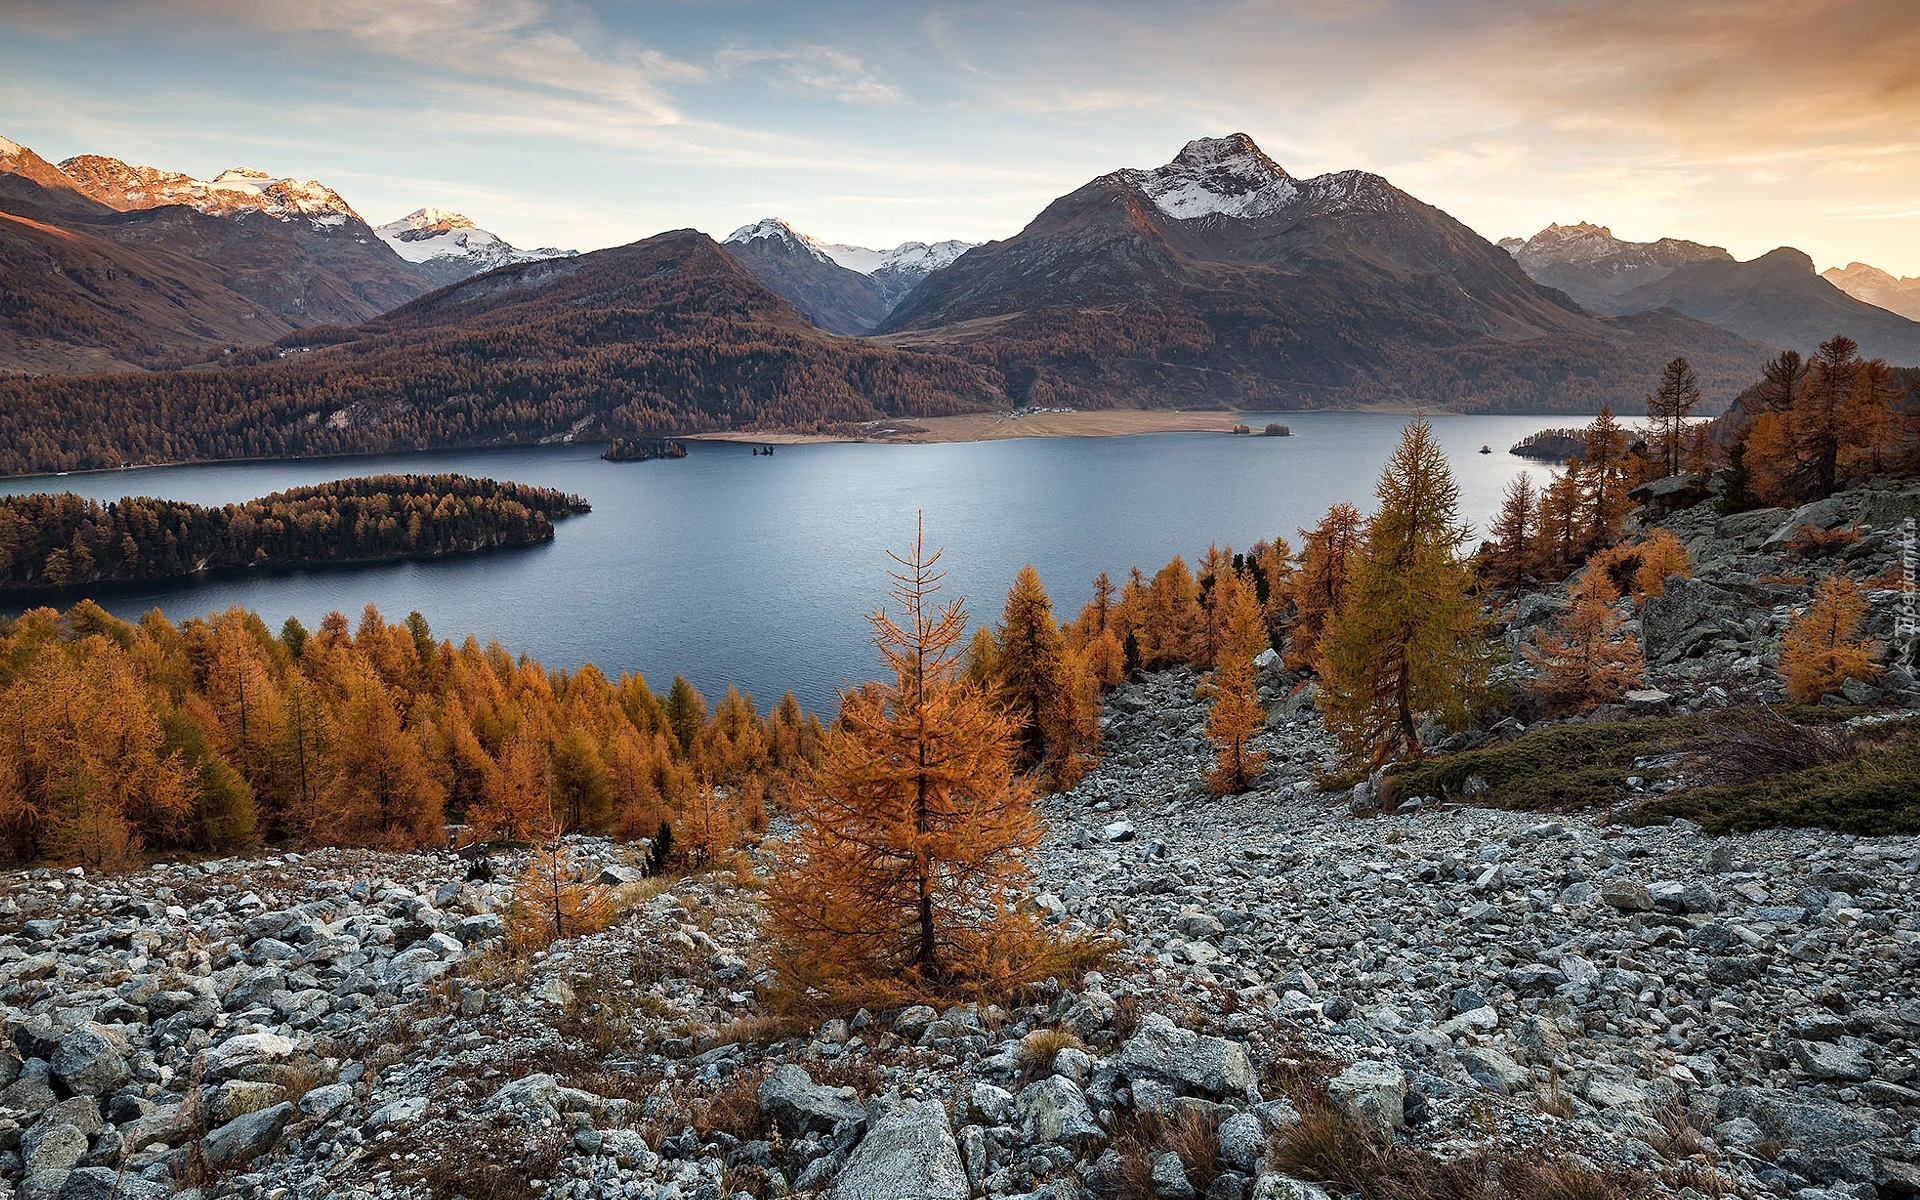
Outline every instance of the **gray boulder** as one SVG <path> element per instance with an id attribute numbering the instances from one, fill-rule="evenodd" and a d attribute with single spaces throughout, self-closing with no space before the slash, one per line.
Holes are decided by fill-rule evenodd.
<path id="1" fill-rule="evenodd" d="M 900 1200 L 910 1196 L 919 1200 L 970 1200 L 972 1190 L 944 1108 L 938 1101 L 927 1100 L 905 1106 L 878 1121 L 849 1157 L 831 1191 L 832 1200 Z"/>
<path id="2" fill-rule="evenodd" d="M 1104 1132 L 1097 1123 L 1082 1090 L 1071 1080 L 1057 1074 L 1029 1085 L 1020 1092 L 1015 1108 L 1015 1114 L 1025 1139 L 1056 1143 L 1073 1141 L 1084 1138 L 1104 1140 Z"/>
<path id="3" fill-rule="evenodd" d="M 126 1058 L 127 1043 L 120 1035 L 99 1025 L 89 1025 L 70 1032 L 60 1039 L 50 1063 L 54 1076 L 75 1095 L 96 1096 L 112 1091 L 127 1082 L 131 1074 Z"/>
<path id="4" fill-rule="evenodd" d="M 1256 1077 L 1244 1044 L 1212 1036 L 1201 1036 L 1175 1025 L 1163 1015 L 1154 1013 L 1142 1017 L 1137 1033 L 1123 1047 L 1116 1064 L 1122 1075 L 1158 1077 L 1216 1097 L 1249 1092 Z"/>
<path id="5" fill-rule="evenodd" d="M 68 1174 L 58 1193 L 58 1200 L 169 1200 L 174 1190 L 166 1183 L 120 1172 L 106 1167 L 93 1166 L 75 1169 Z"/>
<path id="6" fill-rule="evenodd" d="M 1865 1057 L 1853 1050 L 1831 1043 L 1795 1039 L 1789 1042 L 1789 1048 L 1794 1058 L 1807 1073 L 1817 1079 L 1864 1082 L 1872 1077 L 1872 1067 Z"/>
<path id="7" fill-rule="evenodd" d="M 842 1122 L 864 1122 L 867 1112 L 855 1099 L 851 1089 L 841 1089 L 815 1083 L 803 1067 L 789 1063 L 775 1068 L 761 1083 L 759 1092 L 760 1110 L 772 1117 L 787 1137 L 796 1137 L 808 1131 L 829 1133 Z"/>
<path id="8" fill-rule="evenodd" d="M 1404 1070 L 1390 1063 L 1363 1061 L 1352 1065 L 1329 1081 L 1328 1087 L 1335 1101 L 1382 1142 L 1391 1141 L 1394 1132 L 1404 1126 L 1404 1106 L 1409 1080 Z"/>
<path id="9" fill-rule="evenodd" d="M 209 1133 L 202 1141 L 202 1154 L 209 1166 L 216 1168 L 242 1165 L 271 1150 L 278 1142 L 294 1111 L 292 1103 L 284 1102 L 240 1116 Z"/>
<path id="10" fill-rule="evenodd" d="M 1319 1185 L 1275 1174 L 1268 1174 L 1257 1177 L 1252 1194 L 1252 1200 L 1330 1200 L 1329 1193 Z"/>
<path id="11" fill-rule="evenodd" d="M 291 1059 L 297 1051 L 297 1045 L 293 1039 L 273 1034 L 257 1033 L 236 1036 L 211 1047 L 206 1053 L 203 1081 L 214 1082 L 236 1077 L 247 1068 L 268 1064 L 283 1063 Z"/>
<path id="12" fill-rule="evenodd" d="M 1642 624 L 1647 658 L 1651 661 L 1670 661 L 1681 656 L 1701 642 L 1718 635 L 1725 624 L 1744 614 L 1751 606 L 1735 593 L 1695 578 L 1677 577 L 1669 581 L 1661 596 L 1648 598 L 1642 614 Z"/>
<path id="13" fill-rule="evenodd" d="M 1236 1170 L 1252 1174 L 1265 1150 L 1267 1131 L 1261 1120 L 1252 1113 L 1240 1112 L 1234 1114 L 1221 1123 L 1217 1132 L 1217 1140 L 1221 1157 Z"/>

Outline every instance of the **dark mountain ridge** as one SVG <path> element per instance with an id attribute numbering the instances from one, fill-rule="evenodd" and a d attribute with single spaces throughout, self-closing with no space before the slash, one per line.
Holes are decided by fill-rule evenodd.
<path id="1" fill-rule="evenodd" d="M 425 296 L 357 327 L 319 327 L 288 335 L 278 347 L 234 355 L 220 368 L 0 384 L 0 471 L 11 474 L 135 463 L 245 457 L 289 457 L 675 434 L 775 426 L 840 427 L 893 415 L 961 412 L 1001 401 L 997 377 L 968 362 L 826 335 L 760 284 L 704 234 L 680 229 L 612 250 L 503 267 Z"/>
<path id="2" fill-rule="evenodd" d="M 1303 180 L 1288 175 L 1244 135 L 1193 141 L 1165 168 L 1112 172 L 1055 201 L 1016 237 L 977 248 L 925 279 L 877 331 L 893 344 L 961 353 L 999 366 L 1018 398 L 1085 405 L 1322 407 L 1376 402 L 1444 405 L 1469 410 L 1592 411 L 1603 402 L 1630 408 L 1667 359 L 1685 353 L 1710 386 L 1729 393 L 1752 376 L 1764 347 L 1674 314 L 1624 321 L 1595 317 L 1559 291 L 1537 285 L 1505 253 L 1451 217 L 1364 171 L 1345 171 Z"/>

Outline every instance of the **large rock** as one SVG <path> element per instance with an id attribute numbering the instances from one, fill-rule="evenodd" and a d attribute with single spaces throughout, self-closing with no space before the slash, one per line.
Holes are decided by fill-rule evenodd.
<path id="1" fill-rule="evenodd" d="M 1256 1179 L 1252 1193 L 1252 1200 L 1330 1200 L 1329 1193 L 1319 1185 L 1279 1175 L 1265 1174 Z"/>
<path id="2" fill-rule="evenodd" d="M 1762 1087 L 1736 1087 L 1728 1091 L 1718 1106 L 1721 1121 L 1743 1117 L 1752 1120 L 1766 1136 L 1797 1148 L 1826 1150 L 1888 1136 L 1893 1130 L 1871 1110 L 1854 1109 L 1822 1100 L 1808 1100 L 1785 1090 Z"/>
<path id="3" fill-rule="evenodd" d="M 1404 1107 L 1408 1086 L 1408 1078 L 1404 1070 L 1391 1063 L 1363 1061 L 1352 1065 L 1329 1081 L 1329 1090 L 1336 1102 L 1364 1125 L 1376 1139 L 1382 1142 L 1390 1141 L 1396 1131 L 1404 1126 Z"/>
<path id="4" fill-rule="evenodd" d="M 1649 598 L 1641 615 L 1647 658 L 1651 661 L 1669 661 L 1682 656 L 1699 643 L 1720 633 L 1724 625 L 1748 611 L 1750 606 L 1735 593 L 1695 578 L 1680 577 L 1669 580 L 1662 596 Z"/>
<path id="5" fill-rule="evenodd" d="M 26 1169 L 31 1174 L 54 1174 L 67 1171 L 76 1165 L 88 1151 L 89 1141 L 86 1133 L 72 1124 L 64 1122 L 45 1121 L 28 1131 L 21 1143 L 21 1151 Z"/>
<path id="6" fill-rule="evenodd" d="M 77 1095 L 96 1096 L 112 1091 L 128 1081 L 131 1074 L 126 1058 L 127 1044 L 119 1034 L 98 1025 L 88 1025 L 68 1033 L 60 1039 L 50 1064 L 54 1075 L 69 1091 Z"/>
<path id="7" fill-rule="evenodd" d="M 1862 1054 L 1835 1044 L 1794 1039 L 1788 1043 L 1793 1056 L 1807 1073 L 1818 1079 L 1864 1082 L 1872 1077 L 1872 1067 Z"/>
<path id="8" fill-rule="evenodd" d="M 1254 1085 L 1255 1077 L 1251 1061 L 1244 1044 L 1212 1036 L 1202 1036 L 1177 1026 L 1162 1014 L 1153 1013 L 1142 1016 L 1137 1033 L 1124 1045 L 1116 1064 L 1121 1073 L 1131 1078 L 1138 1075 L 1158 1077 L 1216 1097 L 1245 1094 Z"/>
<path id="9" fill-rule="evenodd" d="M 843 1121 L 860 1122 L 866 1120 L 866 1110 L 853 1098 L 852 1089 L 841 1089 L 815 1083 L 803 1067 L 789 1063 L 775 1068 L 761 1083 L 759 1092 L 760 1110 L 772 1117 L 787 1137 L 794 1137 L 809 1131 L 829 1133 Z"/>
<path id="10" fill-rule="evenodd" d="M 169 1184 L 99 1166 L 77 1168 L 68 1174 L 58 1193 L 58 1200 L 168 1200 L 174 1193 Z"/>
<path id="11" fill-rule="evenodd" d="M 1104 1140 L 1104 1132 L 1097 1123 L 1082 1091 L 1073 1081 L 1057 1074 L 1029 1085 L 1020 1092 L 1014 1111 L 1025 1139 L 1056 1143 L 1074 1141 L 1085 1138 Z"/>
<path id="12" fill-rule="evenodd" d="M 857 1146 L 834 1184 L 831 1194 L 832 1200 L 971 1200 L 971 1187 L 943 1105 L 937 1101 L 927 1100 L 906 1106 L 881 1119 Z"/>
<path id="13" fill-rule="evenodd" d="M 236 1036 L 211 1047 L 206 1053 L 203 1081 L 211 1083 L 235 1077 L 250 1067 L 288 1062 L 297 1051 L 297 1044 L 293 1039 L 273 1034 L 257 1033 Z"/>
<path id="14" fill-rule="evenodd" d="M 242 1165 L 271 1150 L 277 1143 L 294 1111 L 292 1103 L 282 1102 L 267 1108 L 243 1115 L 215 1129 L 202 1140 L 202 1154 L 209 1166 L 216 1168 Z"/>

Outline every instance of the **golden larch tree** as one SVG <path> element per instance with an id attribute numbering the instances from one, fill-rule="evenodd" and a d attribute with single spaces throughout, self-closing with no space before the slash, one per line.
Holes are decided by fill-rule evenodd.
<path id="1" fill-rule="evenodd" d="M 1244 791 L 1265 765 L 1266 754 L 1252 750 L 1252 739 L 1263 728 L 1266 715 L 1257 698 L 1255 658 L 1268 641 L 1261 609 L 1250 588 L 1230 585 L 1220 599 L 1224 625 L 1218 664 L 1210 685 L 1213 697 L 1208 719 L 1208 733 L 1216 751 L 1214 767 L 1202 775 L 1216 796 Z"/>
<path id="2" fill-rule="evenodd" d="M 1483 688 L 1487 665 L 1472 577 L 1455 552 L 1471 531 L 1458 521 L 1459 493 L 1437 439 L 1425 419 L 1409 423 L 1376 488 L 1380 506 L 1367 525 L 1364 551 L 1355 567 L 1347 599 L 1326 627 L 1320 662 L 1323 719 L 1337 738 L 1348 770 L 1375 766 L 1419 749 L 1417 722 L 1428 717 L 1456 726 L 1468 718 L 1471 703 Z"/>
<path id="3" fill-rule="evenodd" d="M 1000 902 L 1026 875 L 1021 855 L 1039 840 L 1040 827 L 1027 784 L 1014 775 L 1015 735 L 1010 723 L 958 670 L 967 616 L 959 599 L 933 607 L 943 573 L 919 534 L 889 572 L 896 609 L 873 613 L 874 640 L 891 677 L 842 692 L 840 716 L 829 730 L 823 757 L 800 810 L 793 853 L 769 884 L 769 913 L 781 973 L 788 986 L 840 994 L 891 988 L 900 991 L 963 989 L 1007 916 Z"/>
<path id="4" fill-rule="evenodd" d="M 1616 700 L 1641 681 L 1645 672 L 1645 660 L 1635 637 L 1622 629 L 1623 620 L 1612 611 L 1611 602 L 1619 595 L 1604 569 L 1592 565 L 1580 583 L 1570 590 L 1570 608 L 1558 619 L 1558 633 L 1549 634 L 1544 628 L 1534 630 L 1533 643 L 1522 650 L 1525 658 L 1543 671 L 1541 676 L 1528 682 L 1531 688 L 1544 694 L 1555 709 L 1586 711 Z"/>
<path id="5" fill-rule="evenodd" d="M 1287 665 L 1294 670 L 1318 670 L 1320 637 L 1328 620 L 1342 608 L 1347 596 L 1350 575 L 1362 544 L 1364 519 L 1356 507 L 1345 503 L 1334 505 L 1315 529 L 1298 531 L 1303 539 L 1300 568 L 1291 581 L 1292 618 L 1288 628 L 1289 646 L 1286 658 Z"/>
<path id="6" fill-rule="evenodd" d="M 1833 576 L 1823 581 L 1816 590 L 1813 603 L 1792 621 L 1783 635 L 1780 656 L 1780 671 L 1785 678 L 1789 700 L 1803 704 L 1817 703 L 1822 696 L 1838 691 L 1849 678 L 1871 683 L 1879 677 L 1872 643 L 1860 636 L 1869 605 L 1859 584 L 1843 576 Z"/>

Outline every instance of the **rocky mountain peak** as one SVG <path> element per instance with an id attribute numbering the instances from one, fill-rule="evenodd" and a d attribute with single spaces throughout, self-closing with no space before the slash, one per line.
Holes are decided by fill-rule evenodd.
<path id="1" fill-rule="evenodd" d="M 1270 216 L 1291 202 L 1300 193 L 1297 183 L 1243 132 L 1220 138 L 1201 138 L 1188 142 L 1170 163 L 1150 171 L 1128 170 L 1117 173 L 1119 178 L 1140 188 L 1157 207 L 1174 219 L 1191 220 L 1220 216 L 1251 218 Z"/>

